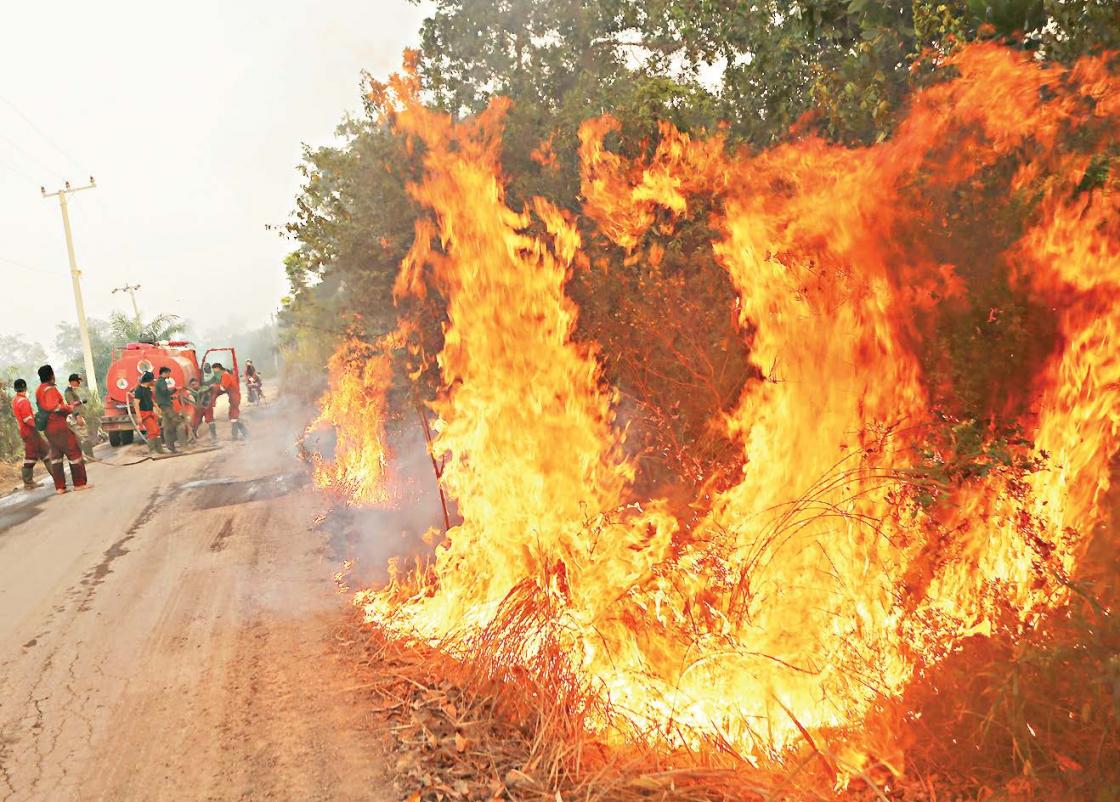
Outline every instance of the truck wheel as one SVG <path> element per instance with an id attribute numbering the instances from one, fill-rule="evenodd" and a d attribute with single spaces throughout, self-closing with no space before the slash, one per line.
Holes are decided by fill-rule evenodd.
<path id="1" fill-rule="evenodd" d="M 109 431 L 109 442 L 112 447 L 119 447 L 121 444 L 121 433 L 117 431 Z"/>
<path id="2" fill-rule="evenodd" d="M 134 430 L 129 430 L 120 433 L 121 435 L 120 440 L 123 445 L 129 445 L 133 443 L 134 439 Z"/>

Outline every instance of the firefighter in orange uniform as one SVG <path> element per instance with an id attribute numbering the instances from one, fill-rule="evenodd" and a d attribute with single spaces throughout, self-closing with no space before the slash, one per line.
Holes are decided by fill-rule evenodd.
<path id="1" fill-rule="evenodd" d="M 22 468 L 22 478 L 25 489 L 31 490 L 37 487 L 34 481 L 34 465 L 41 459 L 49 474 L 51 469 L 48 459 L 49 447 L 43 437 L 35 427 L 35 417 L 31 402 L 27 394 L 27 382 L 21 378 L 15 380 L 13 387 L 16 393 L 12 401 L 12 411 L 18 423 L 20 436 L 24 446 L 25 456 Z"/>
<path id="2" fill-rule="evenodd" d="M 197 439 L 199 429 L 203 421 L 207 422 L 211 441 L 216 441 L 217 437 L 214 419 L 212 398 L 213 388 L 209 385 L 202 389 L 198 379 L 193 377 L 188 381 L 187 395 L 189 405 L 192 409 L 190 426 L 193 438 Z"/>
<path id="3" fill-rule="evenodd" d="M 247 438 L 248 434 L 246 429 L 239 419 L 240 391 L 237 375 L 227 369 L 219 363 L 214 363 L 212 367 L 219 377 L 218 386 L 218 394 L 224 393 L 228 396 L 229 406 L 229 419 L 231 423 L 232 436 L 234 440 L 240 438 Z"/>
<path id="4" fill-rule="evenodd" d="M 47 416 L 43 431 L 50 446 L 49 457 L 51 474 L 58 494 L 65 494 L 67 487 L 62 463 L 64 455 L 69 463 L 74 490 L 82 490 L 88 487 L 85 465 L 82 451 L 75 434 L 68 424 L 67 417 L 77 406 L 67 404 L 56 385 L 53 367 L 44 364 L 38 371 L 41 384 L 36 391 L 36 400 L 40 414 Z"/>
<path id="5" fill-rule="evenodd" d="M 155 376 L 150 370 L 141 375 L 140 383 L 132 392 L 132 406 L 138 422 L 139 427 L 143 429 L 150 453 L 164 453 L 164 448 L 161 439 L 161 431 L 156 409 L 154 390 Z"/>

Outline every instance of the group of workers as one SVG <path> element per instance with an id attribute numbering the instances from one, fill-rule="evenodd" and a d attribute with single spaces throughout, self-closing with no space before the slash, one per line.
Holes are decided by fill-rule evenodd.
<path id="1" fill-rule="evenodd" d="M 218 397 L 224 393 L 228 399 L 230 420 L 233 439 L 247 438 L 248 431 L 240 420 L 240 389 L 237 377 L 220 363 L 202 365 L 203 380 L 191 377 L 186 388 L 176 388 L 170 367 L 159 368 L 158 377 L 150 371 L 145 372 L 131 395 L 131 403 L 139 428 L 143 430 L 150 453 L 177 452 L 177 443 L 182 433 L 187 443 L 196 442 L 202 422 L 207 422 L 211 442 L 217 440 L 217 432 L 214 417 L 214 407 Z"/>
<path id="2" fill-rule="evenodd" d="M 22 468 L 22 478 L 26 489 L 36 488 L 33 477 L 35 463 L 42 460 L 53 480 L 56 493 L 63 494 L 68 490 L 62 461 L 64 457 L 68 461 L 74 491 L 90 488 L 87 478 L 84 455 L 77 436 L 70 424 L 69 417 L 79 411 L 84 404 L 75 391 L 71 396 L 75 400 L 69 403 L 57 386 L 52 365 L 43 365 L 37 370 L 40 382 L 35 392 L 37 411 L 32 408 L 26 381 L 20 377 L 12 384 L 16 394 L 12 402 L 12 410 L 18 422 L 20 435 L 24 445 L 25 457 Z M 80 384 L 80 378 L 72 374 L 70 384 L 73 389 L 75 380 Z"/>
<path id="3" fill-rule="evenodd" d="M 65 393 L 59 391 L 51 364 L 38 368 L 40 384 L 35 392 L 36 409 L 32 405 L 26 380 L 19 378 L 13 384 L 12 412 L 17 421 L 25 455 L 21 472 L 25 489 L 35 489 L 34 466 L 41 460 L 51 477 L 58 495 L 68 492 L 62 459 L 68 460 L 74 491 L 89 488 L 85 465 L 85 457 L 93 458 L 92 448 L 100 439 L 97 417 L 85 414 L 86 402 L 80 397 L 81 377 L 71 373 Z M 202 379 L 191 377 L 186 388 L 176 388 L 170 367 L 160 367 L 158 378 L 150 371 L 143 373 L 138 386 L 131 391 L 131 403 L 138 426 L 143 432 L 151 453 L 177 452 L 176 444 L 181 430 L 189 443 L 197 441 L 202 422 L 208 423 L 210 441 L 218 440 L 213 407 L 221 394 L 227 395 L 233 439 L 247 438 L 248 431 L 240 420 L 240 389 L 237 376 L 220 363 L 204 364 Z M 250 360 L 246 366 L 246 381 L 260 393 L 260 377 Z"/>

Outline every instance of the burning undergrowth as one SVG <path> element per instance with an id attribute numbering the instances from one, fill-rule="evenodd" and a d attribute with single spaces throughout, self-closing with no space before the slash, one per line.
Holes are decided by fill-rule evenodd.
<path id="1" fill-rule="evenodd" d="M 425 643 L 492 680 L 578 690 L 579 725 L 622 754 L 639 746 L 692 759 L 787 767 L 807 750 L 841 783 L 874 771 L 900 774 L 922 694 L 940 692 L 931 679 L 976 642 L 1029 643 L 1061 609 L 1091 594 L 1079 582 L 1106 517 L 1111 461 L 1117 449 L 1120 370 L 1115 347 L 1120 311 L 1120 220 L 1115 179 L 1104 169 L 1120 126 L 1120 102 L 1108 58 L 1085 59 L 1070 70 L 1039 68 L 1021 53 L 973 45 L 944 65 L 944 80 L 914 95 L 908 117 L 888 141 L 851 149 L 810 137 L 755 154 L 732 150 L 720 135 L 697 139 L 664 125 L 658 143 L 619 151 L 614 120 L 589 120 L 581 132 L 583 206 L 577 214 L 538 197 L 520 212 L 508 205 L 500 165 L 502 101 L 477 118 L 457 123 L 420 105 L 413 77 L 395 78 L 378 96 L 388 118 L 424 166 L 411 195 L 426 210 L 396 286 L 402 301 L 438 294 L 446 314 L 438 353 L 430 360 L 411 323 L 390 343 L 342 346 L 320 420 L 339 431 L 335 461 L 316 463 L 317 480 L 357 501 L 380 501 L 391 460 L 384 443 L 394 353 L 413 376 L 438 369 L 429 456 L 457 516 L 431 561 L 355 598 L 368 620 L 397 637 Z M 698 202 L 705 211 L 712 260 L 727 274 L 744 358 L 738 398 L 710 422 L 739 453 L 680 477 L 693 499 L 644 494 L 626 426 L 617 418 L 623 391 L 605 379 L 603 344 L 576 337 L 579 309 L 566 290 L 574 277 L 604 270 L 590 254 L 609 246 L 656 271 Z M 975 326 L 1023 328 L 999 380 L 984 388 L 969 385 L 967 340 L 944 342 L 946 322 L 976 319 Z M 984 217 L 991 219 L 984 249 L 970 248 Z"/>

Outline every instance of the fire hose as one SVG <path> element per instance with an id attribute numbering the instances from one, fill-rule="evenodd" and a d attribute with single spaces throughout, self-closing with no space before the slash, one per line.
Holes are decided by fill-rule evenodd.
<path id="1" fill-rule="evenodd" d="M 103 460 L 95 459 L 89 461 L 112 467 L 123 467 L 135 465 L 149 460 L 164 459 L 176 456 L 185 456 L 191 454 L 199 454 L 214 450 L 220 447 L 216 444 L 204 449 L 169 454 L 168 456 L 158 458 L 151 454 L 146 455 L 138 459 L 129 462 L 121 463 L 107 462 Z M 150 441 L 145 432 L 134 416 L 130 404 L 126 408 L 126 412 L 131 423 L 143 442 L 146 444 Z"/>

